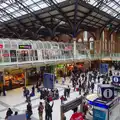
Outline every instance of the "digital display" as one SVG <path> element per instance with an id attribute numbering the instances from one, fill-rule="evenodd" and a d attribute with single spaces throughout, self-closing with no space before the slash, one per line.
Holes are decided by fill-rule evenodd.
<path id="1" fill-rule="evenodd" d="M 32 46 L 30 45 L 19 45 L 19 49 L 32 49 Z"/>

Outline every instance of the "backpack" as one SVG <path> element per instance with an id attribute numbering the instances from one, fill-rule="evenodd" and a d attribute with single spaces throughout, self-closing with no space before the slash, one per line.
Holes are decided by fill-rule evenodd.
<path id="1" fill-rule="evenodd" d="M 42 104 L 41 107 L 40 105 L 38 109 L 40 113 L 42 113 L 44 108 Z"/>

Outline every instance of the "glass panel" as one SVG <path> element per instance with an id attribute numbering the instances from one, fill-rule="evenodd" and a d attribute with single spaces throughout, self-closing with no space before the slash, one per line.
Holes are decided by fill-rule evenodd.
<path id="1" fill-rule="evenodd" d="M 107 0 L 102 0 L 104 1 L 100 3 L 102 4 L 96 5 L 101 1 L 97 0 L 90 0 L 90 2 L 87 2 L 90 4 L 94 6 L 98 5 L 96 6 L 98 7 L 103 11 L 104 11 L 112 16 L 116 16 L 119 12 L 120 14 L 120 10 L 116 8 L 120 8 L 120 0 L 112 0 L 114 1 L 110 0 L 112 1 L 108 0 L 108 3 Z"/>
<path id="2" fill-rule="evenodd" d="M 29 60 L 29 51 L 27 50 L 18 50 L 17 53 L 18 58 L 18 62 L 30 61 Z"/>
<path id="3" fill-rule="evenodd" d="M 9 50 L 2 50 L 2 55 L 5 63 L 6 62 L 10 62 L 10 58 L 9 60 L 10 55 Z"/>
<path id="4" fill-rule="evenodd" d="M 0 50 L 0 62 L 2 62 L 2 56 L 3 58 L 2 54 L 2 50 Z"/>
<path id="5" fill-rule="evenodd" d="M 16 50 L 10 50 L 10 54 L 11 62 L 16 62 L 17 60 L 16 54 Z"/>

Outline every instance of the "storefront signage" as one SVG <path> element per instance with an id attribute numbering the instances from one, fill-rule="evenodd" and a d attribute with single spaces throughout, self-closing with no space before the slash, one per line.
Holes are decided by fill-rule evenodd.
<path id="1" fill-rule="evenodd" d="M 19 45 L 19 49 L 32 49 L 32 46 L 30 45 Z"/>
<path id="2" fill-rule="evenodd" d="M 0 43 L 0 49 L 4 48 L 3 47 L 2 43 L 1 45 Z"/>

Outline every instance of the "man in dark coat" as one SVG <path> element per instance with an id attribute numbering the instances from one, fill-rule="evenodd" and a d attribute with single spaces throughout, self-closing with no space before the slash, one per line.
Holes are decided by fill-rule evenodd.
<path id="1" fill-rule="evenodd" d="M 48 120 L 52 120 L 52 114 L 53 110 L 52 110 L 54 103 L 53 101 L 52 105 L 48 104 Z"/>

